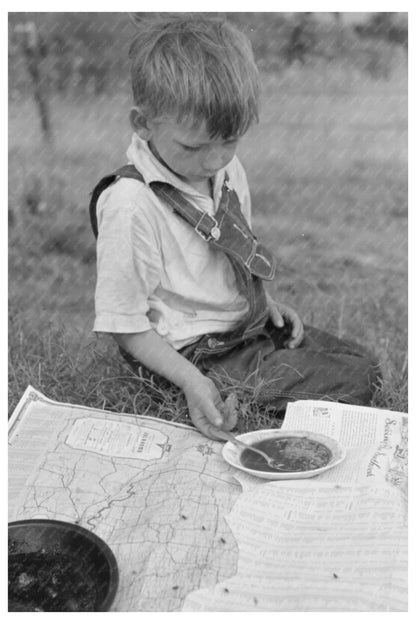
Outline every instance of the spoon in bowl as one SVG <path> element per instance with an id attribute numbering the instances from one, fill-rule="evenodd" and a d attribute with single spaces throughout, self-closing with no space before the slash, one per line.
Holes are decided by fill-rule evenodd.
<path id="1" fill-rule="evenodd" d="M 220 435 L 225 439 L 232 443 L 236 446 L 244 450 L 248 450 L 261 455 L 270 467 L 276 470 L 283 471 L 288 471 L 283 464 L 277 462 L 271 457 L 261 450 L 243 442 L 227 431 L 221 430 Z"/>

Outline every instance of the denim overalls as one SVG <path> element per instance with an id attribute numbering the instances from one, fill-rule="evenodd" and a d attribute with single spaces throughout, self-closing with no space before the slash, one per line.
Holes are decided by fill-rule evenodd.
<path id="1" fill-rule="evenodd" d="M 181 354 L 192 362 L 205 374 L 214 379 L 220 390 L 226 392 L 227 387 L 239 385 L 255 391 L 257 403 L 268 405 L 279 411 L 284 409 L 288 401 L 299 399 L 322 399 L 367 405 L 371 400 L 379 373 L 378 366 L 372 355 L 359 345 L 339 339 L 326 332 L 306 326 L 304 338 L 300 346 L 294 349 L 286 349 L 284 345 L 290 334 L 290 327 L 277 328 L 269 321 L 263 281 L 275 278 L 276 261 L 273 255 L 255 238 L 241 212 L 238 197 L 225 174 L 220 202 L 214 217 L 196 208 L 174 186 L 161 182 L 153 182 L 150 186 L 161 201 L 169 205 L 181 218 L 185 219 L 206 242 L 226 254 L 234 269 L 239 290 L 248 299 L 249 309 L 246 316 L 235 329 L 227 333 L 204 335 L 194 343 L 181 349 Z M 90 215 L 93 232 L 97 235 L 96 203 L 101 192 L 120 177 L 130 177 L 143 182 L 143 178 L 133 165 L 128 165 L 101 180 L 93 191 L 90 206 Z M 143 366 L 129 354 L 120 349 L 123 356 L 135 371 L 140 367 L 143 374 Z"/>

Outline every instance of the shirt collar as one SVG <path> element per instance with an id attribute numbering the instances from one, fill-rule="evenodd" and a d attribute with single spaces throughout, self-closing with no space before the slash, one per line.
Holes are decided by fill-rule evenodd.
<path id="1" fill-rule="evenodd" d="M 180 190 L 188 194 L 200 197 L 201 193 L 183 181 L 158 160 L 149 148 L 147 142 L 140 138 L 137 134 L 133 134 L 131 142 L 127 152 L 127 157 L 130 163 L 132 163 L 143 176 L 144 180 L 147 185 L 156 181 L 168 183 Z M 225 173 L 225 167 L 216 173 L 214 180 L 214 197 L 217 196 L 223 185 Z"/>

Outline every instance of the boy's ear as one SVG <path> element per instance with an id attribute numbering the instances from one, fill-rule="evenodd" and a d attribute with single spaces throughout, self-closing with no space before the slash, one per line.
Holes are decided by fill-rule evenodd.
<path id="1" fill-rule="evenodd" d="M 130 122 L 133 129 L 138 135 L 138 136 L 144 140 L 149 140 L 151 137 L 151 131 L 148 126 L 148 121 L 146 117 L 143 113 L 139 108 L 135 106 L 130 111 Z"/>

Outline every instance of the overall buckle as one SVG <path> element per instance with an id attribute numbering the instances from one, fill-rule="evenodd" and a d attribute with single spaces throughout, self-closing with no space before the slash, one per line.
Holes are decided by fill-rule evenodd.
<path id="1" fill-rule="evenodd" d="M 221 232 L 216 219 L 207 213 L 204 213 L 194 228 L 196 232 L 203 240 L 207 242 L 213 239 L 216 240 L 220 239 Z M 204 219 L 208 219 L 209 223 L 208 227 L 211 226 L 210 233 L 206 234 L 201 230 L 199 228 Z"/>

